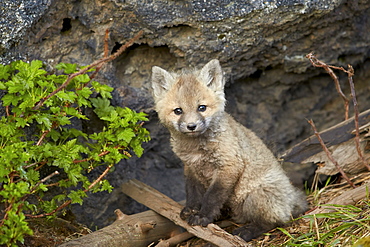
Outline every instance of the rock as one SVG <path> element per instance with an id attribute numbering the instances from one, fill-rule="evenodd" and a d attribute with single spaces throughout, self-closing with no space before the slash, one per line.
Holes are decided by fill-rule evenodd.
<path id="1" fill-rule="evenodd" d="M 40 59 L 51 65 L 61 62 L 79 63 L 84 65 L 102 57 L 105 30 L 110 29 L 110 52 L 114 51 L 140 30 L 144 31 L 143 37 L 116 60 L 105 66 L 96 79 L 115 87 L 113 104 L 144 111 L 150 114 L 150 122 L 145 125 L 151 132 L 153 140 L 145 146 L 145 153 L 142 158 L 122 161 L 108 177 L 115 187 L 131 178 L 137 178 L 178 201 L 184 199 L 181 163 L 170 150 L 168 133 L 159 123 L 153 108 L 153 101 L 150 95 L 150 75 L 152 66 L 157 65 L 169 70 L 180 70 L 186 66 L 199 67 L 214 58 L 219 59 L 228 77 L 226 96 L 228 100 L 227 110 L 242 123 L 255 131 L 277 154 L 312 134 L 310 127 L 305 120 L 312 118 L 320 130 L 343 120 L 344 115 L 343 104 L 330 77 L 321 68 L 314 68 L 304 56 L 313 51 L 319 58 L 327 63 L 339 66 L 350 64 L 355 68 L 355 82 L 361 111 L 370 107 L 369 66 L 370 20 L 370 0 L 349 1 L 339 0 L 309 1 L 305 0 L 255 1 L 225 1 L 182 0 L 176 1 L 130 0 L 68 0 L 64 1 L 44 0 L 19 0 L 1 2 L 0 34 L 0 62 L 5 63 L 15 59 Z M 72 206 L 78 219 L 91 227 L 108 225 L 114 217 L 113 210 L 119 208 L 126 213 L 135 212 L 143 208 L 126 198 L 118 190 L 111 194 L 92 195 L 83 206 Z M 349 93 L 345 74 L 340 74 L 344 93 Z"/>

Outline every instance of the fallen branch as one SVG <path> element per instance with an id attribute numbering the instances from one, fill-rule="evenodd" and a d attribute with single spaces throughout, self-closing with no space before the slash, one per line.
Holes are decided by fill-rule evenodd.
<path id="1" fill-rule="evenodd" d="M 239 237 L 230 234 L 223 230 L 218 226 L 214 224 L 210 224 L 206 227 L 196 226 L 191 226 L 185 221 L 180 218 L 180 211 L 184 207 L 156 190 L 137 180 L 133 179 L 122 185 L 121 189 L 124 193 L 158 213 L 174 222 L 176 224 L 186 229 L 190 233 L 216 245 L 224 247 L 251 246 Z"/>
<path id="2" fill-rule="evenodd" d="M 321 146 L 316 136 L 313 135 L 308 138 L 297 144 L 285 152 L 280 158 L 287 162 L 298 163 L 310 162 L 309 158 L 323 151 Z M 353 117 L 327 129 L 319 133 L 322 139 L 328 148 L 340 145 L 354 138 L 356 136 L 353 132 L 355 119 Z M 370 123 L 370 109 L 359 114 L 358 121 L 359 125 L 363 126 Z"/>
<path id="3" fill-rule="evenodd" d="M 194 235 L 188 232 L 184 232 L 180 234 L 178 234 L 168 239 L 160 240 L 160 242 L 154 247 L 165 247 L 174 246 L 193 237 L 194 237 Z"/>
<path id="4" fill-rule="evenodd" d="M 120 210 L 116 210 L 115 213 L 117 218 L 114 223 L 97 231 L 73 240 L 67 242 L 59 246 L 62 247 L 134 247 L 146 247 L 158 241 L 158 239 L 165 239 L 181 232 L 181 228 L 177 226 L 172 222 L 165 218 L 150 210 L 140 213 L 132 215 L 125 215 Z"/>

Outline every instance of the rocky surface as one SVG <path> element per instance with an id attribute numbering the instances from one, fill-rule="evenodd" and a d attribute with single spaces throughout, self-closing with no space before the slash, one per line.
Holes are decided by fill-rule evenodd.
<path id="1" fill-rule="evenodd" d="M 257 132 L 277 154 L 311 134 L 311 130 L 305 119 L 313 118 L 320 130 L 344 119 L 343 105 L 329 76 L 321 68 L 314 68 L 304 56 L 313 50 L 322 61 L 339 66 L 353 65 L 356 73 L 355 80 L 360 110 L 370 108 L 370 45 L 370 0 L 353 1 L 333 0 L 316 1 L 312 0 L 238 1 L 225 0 L 221 1 L 185 0 L 177 1 L 129 0 L 68 0 L 64 1 L 48 0 L 17 0 L 0 2 L 0 62 L 5 63 L 15 59 L 40 59 L 51 65 L 61 62 L 87 64 L 102 57 L 105 29 L 110 29 L 110 51 L 117 49 L 140 30 L 144 31 L 143 37 L 120 57 L 105 67 L 97 79 L 114 87 L 114 104 L 129 107 L 149 113 L 151 121 L 145 125 L 151 131 L 152 141 L 145 145 L 146 151 L 142 158 L 123 161 L 117 165 L 115 172 L 109 175 L 112 184 L 118 188 L 121 183 L 131 178 L 138 178 L 177 200 L 184 198 L 181 162 L 173 154 L 168 144 L 168 132 L 158 124 L 149 90 L 151 67 L 157 65 L 169 70 L 179 70 L 185 66 L 198 67 L 215 58 L 219 59 L 228 77 L 226 93 L 228 101 L 227 110 L 242 123 Z M 92 227 L 108 225 L 114 219 L 113 209 L 120 208 L 127 213 L 138 211 L 141 207 L 125 197 L 117 189 L 111 194 L 99 194 L 87 199 L 83 207 L 74 206 L 73 210 L 80 221 Z M 348 94 L 346 75 L 341 74 L 342 89 Z"/>

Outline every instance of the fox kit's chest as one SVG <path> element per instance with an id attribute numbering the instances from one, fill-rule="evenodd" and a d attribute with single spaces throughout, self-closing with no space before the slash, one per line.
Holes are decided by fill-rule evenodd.
<path id="1" fill-rule="evenodd" d="M 183 162 L 184 164 L 184 168 L 185 176 L 192 176 L 203 183 L 204 185 L 208 186 L 214 176 L 217 172 L 221 163 L 221 157 L 217 149 L 218 144 L 216 142 L 212 142 L 205 145 L 200 144 L 196 145 L 181 145 L 185 143 L 173 143 L 174 151 Z"/>

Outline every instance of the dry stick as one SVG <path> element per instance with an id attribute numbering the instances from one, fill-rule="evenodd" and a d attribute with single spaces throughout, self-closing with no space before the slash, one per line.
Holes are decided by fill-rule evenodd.
<path id="1" fill-rule="evenodd" d="M 87 192 L 88 191 L 93 187 L 105 177 L 109 171 L 113 166 L 114 165 L 109 165 L 103 173 L 92 183 L 90 185 L 86 190 L 85 188 L 84 192 Z"/>
<path id="2" fill-rule="evenodd" d="M 326 154 L 331 161 L 336 167 L 341 174 L 348 183 L 354 188 L 356 187 L 343 170 L 338 164 L 326 146 L 319 133 L 316 128 L 315 124 L 314 124 L 313 120 L 308 120 L 308 122 L 312 127 L 313 131 L 321 145 Z"/>
<path id="3" fill-rule="evenodd" d="M 51 130 L 48 130 L 44 131 L 38 142 L 37 141 L 36 146 L 40 146 L 41 145 L 43 140 L 50 131 Z"/>
<path id="4" fill-rule="evenodd" d="M 115 59 L 136 41 L 143 33 L 141 30 L 138 34 L 133 37 L 133 38 L 123 45 L 113 54 L 108 57 L 100 59 L 94 62 L 86 67 L 75 73 L 69 75 L 66 81 L 58 88 L 47 96 L 40 100 L 32 109 L 34 110 L 38 110 L 45 102 L 47 100 L 59 92 L 67 86 L 71 81 L 75 77 L 83 74 L 92 68 L 93 68 L 101 64 L 102 64 L 106 63 Z"/>
<path id="5" fill-rule="evenodd" d="M 349 69 L 347 75 L 348 73 L 348 79 L 350 86 L 352 98 L 354 106 L 355 118 L 355 135 L 356 133 L 355 139 L 356 147 L 358 154 L 362 161 L 365 167 L 370 171 L 370 167 L 368 163 L 366 161 L 361 150 L 360 143 L 359 124 L 359 119 L 358 121 L 359 115 L 358 106 L 356 96 L 356 94 L 353 81 L 354 70 L 352 66 L 350 65 L 348 65 Z"/>
<path id="6" fill-rule="evenodd" d="M 109 43 L 108 45 L 109 39 L 109 31 L 110 30 L 106 29 L 104 40 L 104 58 L 106 58 L 108 57 L 109 49 Z M 96 69 L 90 77 L 90 82 L 96 76 L 102 67 L 103 67 L 104 63 L 103 63 L 96 67 Z M 89 84 L 89 82 L 88 82 L 84 84 L 82 88 Z"/>
<path id="7" fill-rule="evenodd" d="M 52 177 L 56 175 L 59 175 L 59 172 L 58 171 L 54 171 L 54 172 L 50 174 L 41 180 L 31 189 L 31 193 L 33 193 L 38 186 L 40 186 L 41 183 L 43 183 Z"/>
<path id="8" fill-rule="evenodd" d="M 180 243 L 185 241 L 190 238 L 194 237 L 194 235 L 188 232 L 182 232 L 184 233 L 178 234 L 168 239 L 164 240 L 160 240 L 159 243 L 154 247 L 165 247 L 174 246 Z"/>
<path id="9" fill-rule="evenodd" d="M 310 53 L 305 56 L 310 60 L 310 61 L 313 66 L 317 67 L 321 67 L 331 76 L 335 83 L 336 89 L 337 91 L 344 101 L 345 113 L 345 120 L 347 120 L 349 116 L 349 100 L 345 95 L 341 89 L 338 78 L 335 74 L 331 68 L 336 69 L 342 70 L 346 72 L 346 71 L 344 68 L 332 66 L 328 65 L 323 62 L 319 60 L 311 53 Z"/>

